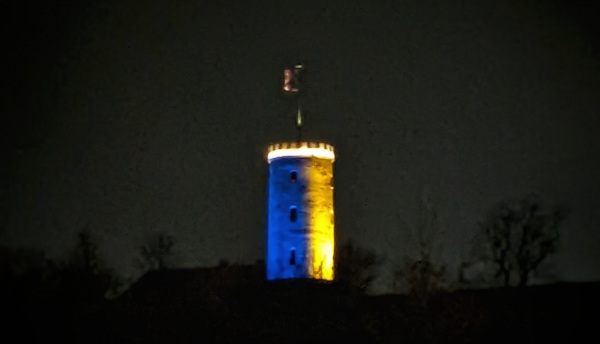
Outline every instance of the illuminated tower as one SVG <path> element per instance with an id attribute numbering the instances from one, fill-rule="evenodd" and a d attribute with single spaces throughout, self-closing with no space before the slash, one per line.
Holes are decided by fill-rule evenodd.
<path id="1" fill-rule="evenodd" d="M 268 280 L 287 279 L 311 279 L 334 280 L 334 240 L 333 165 L 335 158 L 334 147 L 326 143 L 301 141 L 300 136 L 298 141 L 272 144 L 268 147 L 267 158 L 269 165 L 268 219 L 266 271 Z M 284 88 L 285 92 L 298 91 L 297 87 L 286 88 L 290 70 L 286 70 Z M 296 121 L 300 133 L 302 123 L 299 106 Z M 297 72 L 302 65 L 295 66 Z"/>

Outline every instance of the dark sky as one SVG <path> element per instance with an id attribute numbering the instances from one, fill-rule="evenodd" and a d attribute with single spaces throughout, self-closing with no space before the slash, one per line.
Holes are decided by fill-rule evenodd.
<path id="1" fill-rule="evenodd" d="M 536 193 L 546 206 L 563 205 L 571 211 L 563 226 L 559 251 L 553 260 L 562 281 L 600 280 L 600 103 L 597 12 L 571 1 L 339 1 L 306 3 L 298 1 L 100 1 L 93 5 L 67 5 L 67 1 L 6 5 L 4 11 L 10 18 L 2 23 L 3 44 L 2 145 L 2 221 L 0 245 L 44 249 L 49 257 L 61 257 L 75 245 L 78 230 L 90 230 L 108 264 L 133 277 L 140 246 L 162 231 L 175 237 L 173 265 L 184 267 L 215 265 L 220 258 L 235 262 L 253 262 L 264 255 L 267 163 L 264 150 L 269 143 L 295 139 L 294 103 L 279 92 L 283 69 L 300 61 L 306 65 L 305 138 L 330 142 L 336 147 L 336 229 L 339 242 L 350 238 L 387 256 L 388 265 L 415 252 L 414 234 L 422 205 L 438 213 L 438 222 L 429 230 L 437 248 L 434 259 L 452 271 L 467 254 L 479 220 L 498 202 Z"/>

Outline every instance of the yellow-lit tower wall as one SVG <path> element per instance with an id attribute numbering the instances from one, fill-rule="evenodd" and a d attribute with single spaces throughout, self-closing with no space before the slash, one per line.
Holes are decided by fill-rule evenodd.
<path id="1" fill-rule="evenodd" d="M 305 279 L 334 280 L 334 246 L 335 239 L 333 165 L 335 158 L 334 146 L 319 142 L 288 142 L 275 144 L 268 147 L 267 158 L 269 164 L 268 217 L 266 271 L 268 280 L 291 279 Z"/>

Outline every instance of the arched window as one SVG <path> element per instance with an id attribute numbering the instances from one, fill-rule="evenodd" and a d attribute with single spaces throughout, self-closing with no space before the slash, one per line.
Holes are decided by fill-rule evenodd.
<path id="1" fill-rule="evenodd" d="M 293 183 L 295 183 L 297 179 L 297 173 L 296 171 L 292 171 L 290 174 L 290 181 Z"/>
<path id="2" fill-rule="evenodd" d="M 297 211 L 296 207 L 291 207 L 290 210 L 290 221 L 292 222 L 296 222 L 297 218 Z"/>

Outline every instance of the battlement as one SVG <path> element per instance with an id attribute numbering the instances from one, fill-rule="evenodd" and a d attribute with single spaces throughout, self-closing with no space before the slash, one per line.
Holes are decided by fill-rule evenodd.
<path id="1" fill-rule="evenodd" d="M 334 148 L 332 145 L 320 142 L 284 142 L 270 145 L 267 150 L 267 159 L 270 163 L 274 159 L 284 157 L 311 157 L 324 159 L 335 160 L 335 155 Z"/>

